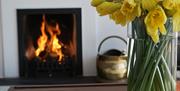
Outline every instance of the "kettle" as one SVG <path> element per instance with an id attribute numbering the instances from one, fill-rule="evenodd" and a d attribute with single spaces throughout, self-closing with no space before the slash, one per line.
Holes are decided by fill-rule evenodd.
<path id="1" fill-rule="evenodd" d="M 112 38 L 116 38 L 121 40 L 122 41 L 127 45 L 127 41 L 121 37 L 117 36 L 110 36 L 106 38 L 100 43 L 100 44 L 98 48 L 98 53 L 96 61 L 97 74 L 99 81 L 118 81 L 124 78 L 126 78 L 127 70 L 127 55 L 125 55 L 124 51 L 121 51 L 117 49 L 111 49 L 102 54 L 100 54 L 100 50 L 103 43 L 107 40 Z"/>

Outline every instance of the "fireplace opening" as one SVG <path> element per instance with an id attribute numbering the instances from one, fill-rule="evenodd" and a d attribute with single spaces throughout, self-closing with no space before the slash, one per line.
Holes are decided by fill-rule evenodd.
<path id="1" fill-rule="evenodd" d="M 20 77 L 23 78 L 56 78 L 69 77 L 82 76 L 82 54 L 81 27 L 81 9 L 77 8 L 72 8 L 74 9 L 67 8 L 69 9 L 17 9 L 17 17 L 18 31 L 19 63 L 19 67 Z"/>

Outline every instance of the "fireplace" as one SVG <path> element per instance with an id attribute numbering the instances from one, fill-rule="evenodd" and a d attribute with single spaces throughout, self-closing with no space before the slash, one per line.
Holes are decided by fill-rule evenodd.
<path id="1" fill-rule="evenodd" d="M 19 70 L 20 78 L 54 78 L 71 77 L 82 76 L 82 48 L 81 27 L 81 9 L 79 8 L 67 8 L 65 9 L 17 9 L 18 38 L 19 64 Z"/>

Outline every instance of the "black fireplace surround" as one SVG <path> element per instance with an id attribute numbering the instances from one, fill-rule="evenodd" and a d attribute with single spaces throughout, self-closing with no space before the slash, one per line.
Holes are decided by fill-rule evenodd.
<path id="1" fill-rule="evenodd" d="M 79 8 L 66 8 L 64 9 L 17 9 L 17 15 L 18 33 L 18 37 L 19 65 L 20 78 L 66 78 L 73 77 L 82 76 L 82 48 L 81 27 L 81 9 Z M 45 38 L 45 42 L 42 41 L 40 37 L 41 37 Z M 37 51 L 40 50 L 40 52 Z"/>

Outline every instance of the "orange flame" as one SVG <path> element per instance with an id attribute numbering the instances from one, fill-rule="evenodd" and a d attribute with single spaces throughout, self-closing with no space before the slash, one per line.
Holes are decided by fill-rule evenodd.
<path id="1" fill-rule="evenodd" d="M 54 54 L 54 53 L 58 56 L 58 60 L 60 64 L 61 63 L 63 56 L 64 56 L 61 49 L 62 48 L 62 44 L 58 43 L 60 42 L 57 37 L 58 34 L 59 36 L 61 32 L 59 26 L 59 25 L 57 22 L 55 27 L 47 24 L 45 19 L 45 15 L 43 15 L 43 20 L 41 24 L 41 34 L 42 34 L 38 39 L 37 41 L 38 47 L 35 52 L 36 56 L 39 56 L 41 52 L 45 51 L 49 53 L 50 55 L 51 53 Z M 46 31 L 47 28 L 47 31 L 50 35 L 50 40 L 48 40 L 48 37 L 45 31 Z"/>
<path id="2" fill-rule="evenodd" d="M 47 39 L 48 41 L 48 37 L 45 32 L 45 16 L 43 16 L 43 20 L 41 24 L 41 31 L 42 35 L 38 38 L 37 42 L 38 46 L 37 50 L 35 52 L 36 56 L 39 56 L 40 53 L 45 50 Z"/>

